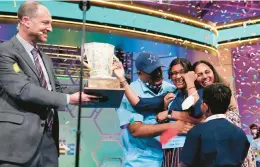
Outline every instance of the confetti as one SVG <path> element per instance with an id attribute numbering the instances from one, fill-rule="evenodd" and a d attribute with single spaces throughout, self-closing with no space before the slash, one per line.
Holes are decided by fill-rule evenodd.
<path id="1" fill-rule="evenodd" d="M 62 143 L 61 142 L 60 147 L 62 147 L 66 150 L 69 151 L 70 149 L 66 146 L 68 145 L 66 145 Z"/>

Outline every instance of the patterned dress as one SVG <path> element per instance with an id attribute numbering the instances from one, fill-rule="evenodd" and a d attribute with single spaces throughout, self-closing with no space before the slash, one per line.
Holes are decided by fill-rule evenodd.
<path id="1" fill-rule="evenodd" d="M 226 111 L 226 116 L 229 121 L 237 126 L 241 128 L 241 121 L 240 117 L 241 117 L 238 110 L 234 110 L 230 109 L 227 113 Z M 248 153 L 248 154 L 242 165 L 242 167 L 256 167 L 256 162 L 254 154 L 252 149 L 250 145 L 250 147 Z"/>
<path id="2" fill-rule="evenodd" d="M 179 161 L 180 153 L 182 148 L 175 148 L 173 149 L 165 149 L 164 152 L 162 167 L 177 167 L 180 162 Z M 241 128 L 241 124 L 240 115 L 238 111 L 239 110 L 229 110 L 226 114 L 227 119 L 232 123 Z M 250 147 L 248 153 L 248 154 L 241 167 L 256 167 L 256 162 L 254 154 L 252 149 L 250 145 Z"/>

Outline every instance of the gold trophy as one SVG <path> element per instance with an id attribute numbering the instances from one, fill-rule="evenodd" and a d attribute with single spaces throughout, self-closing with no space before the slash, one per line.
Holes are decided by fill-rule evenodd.
<path id="1" fill-rule="evenodd" d="M 91 42 L 93 43 L 84 43 L 84 58 L 87 62 L 83 62 L 84 66 L 90 70 L 89 73 L 90 76 L 87 81 L 87 87 L 84 88 L 84 93 L 100 96 L 103 98 L 98 103 L 85 105 L 85 107 L 111 108 L 116 108 L 120 105 L 122 98 L 124 94 L 124 89 L 120 87 L 120 82 L 116 77 L 112 77 L 113 71 L 113 66 L 112 66 L 114 61 L 119 61 L 117 57 L 114 54 L 114 46 L 109 44 L 103 43 Z"/>

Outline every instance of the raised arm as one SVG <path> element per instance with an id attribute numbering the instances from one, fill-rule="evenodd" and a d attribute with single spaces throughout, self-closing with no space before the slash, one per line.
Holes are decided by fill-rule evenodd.
<path id="1" fill-rule="evenodd" d="M 197 75 L 192 71 L 187 72 L 189 73 L 184 74 L 184 76 L 183 76 L 185 80 L 186 84 L 186 89 L 188 93 L 188 96 L 192 96 L 190 95 L 194 96 L 195 102 L 194 100 L 194 105 L 197 101 L 198 100 L 200 99 L 199 93 L 198 95 L 197 90 L 194 83 L 197 77 Z"/>
<path id="2" fill-rule="evenodd" d="M 186 84 L 186 91 L 188 92 L 188 96 L 192 96 L 194 97 L 194 101 L 190 108 L 187 110 L 191 111 L 191 116 L 193 116 L 195 118 L 201 118 L 201 117 L 203 114 L 202 110 L 201 112 L 202 97 L 203 93 L 203 89 L 201 89 L 197 90 L 194 83 L 197 77 L 197 75 L 192 71 L 190 71 L 184 75 L 184 77 Z"/>
<path id="3" fill-rule="evenodd" d="M 125 88 L 125 94 L 131 105 L 134 106 L 140 101 L 139 97 L 137 96 L 128 83 L 125 77 L 125 72 L 123 66 L 121 62 L 114 62 L 113 65 L 113 71 L 116 76 L 119 80 L 121 85 Z"/>
<path id="4" fill-rule="evenodd" d="M 122 65 L 122 63 L 114 63 L 114 73 L 119 80 L 121 84 L 125 89 L 125 95 L 128 100 L 129 100 L 130 104 L 134 107 L 137 112 L 148 111 L 153 111 L 159 112 L 163 110 L 164 106 L 164 95 L 159 96 L 150 98 L 139 98 L 130 86 L 127 81 L 125 77 L 125 74 L 124 69 Z"/>

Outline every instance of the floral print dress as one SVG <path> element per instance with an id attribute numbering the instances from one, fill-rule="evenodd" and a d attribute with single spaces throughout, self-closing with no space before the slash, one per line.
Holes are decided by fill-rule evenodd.
<path id="1" fill-rule="evenodd" d="M 236 109 L 229 109 L 227 113 L 226 111 L 226 116 L 229 121 L 237 126 L 241 128 L 241 121 L 240 117 L 241 117 L 238 110 Z M 256 167 L 256 162 L 254 154 L 252 149 L 250 145 L 250 147 L 246 158 L 244 161 L 244 162 L 241 167 Z"/>

